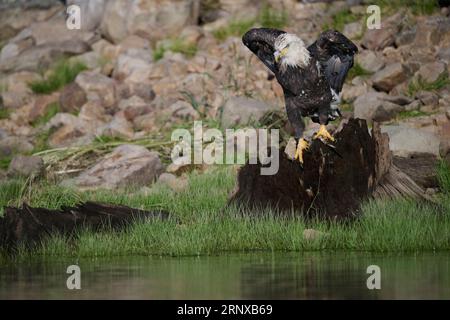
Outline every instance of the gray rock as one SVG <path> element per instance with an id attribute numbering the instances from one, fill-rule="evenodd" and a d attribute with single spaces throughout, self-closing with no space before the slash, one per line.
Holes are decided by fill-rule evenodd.
<path id="1" fill-rule="evenodd" d="M 81 10 L 81 29 L 91 31 L 95 30 L 100 24 L 102 20 L 105 7 L 107 0 L 91 0 L 87 1 L 83 0 L 68 0 L 66 5 L 78 5 Z"/>
<path id="2" fill-rule="evenodd" d="M 404 110 L 404 106 L 401 106 L 397 104 L 387 101 L 388 95 L 384 93 L 380 92 L 369 92 L 365 94 L 360 96 L 355 100 L 354 105 L 354 116 L 357 118 L 361 118 L 370 120 L 381 121 L 386 121 L 394 118 L 397 113 Z"/>
<path id="3" fill-rule="evenodd" d="M 407 79 L 407 71 L 401 63 L 397 62 L 389 65 L 385 67 L 373 75 L 372 79 L 374 88 L 383 91 L 388 92 L 392 89 L 397 85 L 401 83 Z"/>
<path id="4" fill-rule="evenodd" d="M 401 31 L 395 38 L 395 43 L 397 47 L 407 45 L 413 43 L 415 39 L 417 31 L 417 29 L 414 25 L 414 27 L 408 28 L 406 29 Z"/>
<path id="5" fill-rule="evenodd" d="M 437 106 L 439 101 L 439 97 L 436 93 L 428 91 L 424 91 L 422 90 L 418 92 L 415 94 L 416 98 L 420 100 L 423 105 Z"/>
<path id="6" fill-rule="evenodd" d="M 18 136 L 8 136 L 1 140 L 0 141 L 0 156 L 10 156 L 16 153 L 27 153 L 32 151 L 33 150 L 33 146 L 30 142 L 23 138 Z"/>
<path id="7" fill-rule="evenodd" d="M 383 68 L 385 64 L 382 55 L 381 55 L 374 51 L 369 50 L 365 50 L 356 56 L 356 60 L 364 69 L 373 73 L 377 72 L 378 71 L 382 68 Z"/>
<path id="8" fill-rule="evenodd" d="M 0 0 L 0 9 L 4 9 L 20 7 L 25 8 L 36 8 L 47 9 L 52 6 L 55 6 L 60 4 L 60 0 L 13 0 L 15 1 L 7 0 Z"/>
<path id="9" fill-rule="evenodd" d="M 224 106 L 222 116 L 221 122 L 223 127 L 226 128 L 240 124 L 241 125 L 247 124 L 251 121 L 257 121 L 261 119 L 266 113 L 275 109 L 264 102 L 253 99 L 242 97 L 233 97 L 228 100 Z"/>
<path id="10" fill-rule="evenodd" d="M 357 85 L 350 85 L 346 83 L 345 83 L 342 90 L 342 99 L 347 102 L 351 102 L 353 101 L 360 96 L 363 95 L 371 90 L 371 88 L 365 84 Z"/>
<path id="11" fill-rule="evenodd" d="M 349 38 L 351 39 L 355 39 L 361 36 L 363 32 L 363 27 L 361 23 L 359 22 L 351 22 L 353 23 L 346 24 L 344 27 L 343 33 Z"/>
<path id="12" fill-rule="evenodd" d="M 194 120 L 199 119 L 200 116 L 197 110 L 195 110 L 191 104 L 185 101 L 179 100 L 178 101 L 171 105 L 168 109 L 168 111 L 173 117 L 183 119 L 189 119 Z"/>
<path id="13" fill-rule="evenodd" d="M 117 113 L 111 122 L 101 129 L 101 135 L 112 137 L 125 139 L 129 139 L 133 138 L 134 134 L 133 125 L 130 121 L 129 122 L 123 114 Z"/>
<path id="14" fill-rule="evenodd" d="M 405 105 L 405 111 L 410 111 L 419 110 L 421 105 L 420 101 L 419 100 L 415 100 L 410 103 L 411 104 Z"/>
<path id="15" fill-rule="evenodd" d="M 439 156 L 439 148 L 440 140 L 438 136 L 428 131 L 422 129 L 414 128 L 404 125 L 385 125 L 381 127 L 382 131 L 388 133 L 390 140 L 389 146 L 395 156 L 404 157 L 408 157 L 417 153 L 430 154 L 435 156 Z"/>
<path id="16" fill-rule="evenodd" d="M 44 166 L 44 162 L 41 157 L 33 156 L 28 156 L 18 155 L 13 158 L 8 168 L 7 175 L 11 177 L 37 177 L 42 176 L 45 170 Z"/>
<path id="17" fill-rule="evenodd" d="M 73 82 L 65 86 L 61 92 L 59 102 L 62 112 L 73 113 L 78 112 L 81 108 L 87 101 L 86 95 L 84 91 L 77 83 Z"/>
<path id="18" fill-rule="evenodd" d="M 445 63 L 441 62 L 429 62 L 431 63 L 427 63 L 420 67 L 420 69 L 416 72 L 415 77 L 423 79 L 425 82 L 430 83 L 435 82 L 440 76 L 445 74 L 447 73 L 447 69 Z"/>
<path id="19" fill-rule="evenodd" d="M 141 83 L 147 80 L 149 76 L 152 71 L 151 61 L 146 60 L 139 57 L 135 57 L 128 54 L 121 54 L 118 58 L 113 73 L 113 78 L 117 79 L 132 83 Z M 148 57 L 152 57 L 150 51 L 148 51 Z"/>
<path id="20" fill-rule="evenodd" d="M 110 189 L 145 186 L 156 180 L 163 170 L 163 166 L 160 160 L 158 152 L 152 152 L 141 146 L 133 145 L 121 145 L 115 149 L 108 155 L 102 159 L 91 168 L 85 171 L 75 178 L 64 182 L 67 185 L 73 184 L 79 188 L 88 189 L 99 188 Z"/>
<path id="21" fill-rule="evenodd" d="M 130 34 L 140 34 L 152 40 L 157 40 L 177 35 L 186 25 L 195 24 L 198 20 L 198 11 L 195 10 L 194 0 L 183 1 L 155 0 L 139 0 L 135 1 L 121 0 L 112 0 L 107 3 L 101 26 L 102 33 L 108 39 L 116 43 L 120 41 Z"/>
<path id="22" fill-rule="evenodd" d="M 109 108 L 115 106 L 116 90 L 116 85 L 114 80 L 105 76 L 101 74 L 90 71 L 84 71 L 79 74 L 76 78 L 75 82 L 83 89 L 86 94 L 88 100 L 92 100 L 99 99 L 102 103 L 103 106 Z"/>
<path id="23" fill-rule="evenodd" d="M 402 95 L 388 95 L 390 96 L 385 96 L 383 99 L 390 102 L 400 105 L 407 105 L 413 102 L 413 99 L 409 97 Z"/>
<path id="24" fill-rule="evenodd" d="M 395 37 L 398 33 L 405 17 L 404 12 L 399 12 L 392 16 L 382 20 L 382 24 L 381 29 L 368 29 L 365 34 L 361 42 L 363 47 L 367 48 L 371 50 L 381 50 L 395 43 Z"/>
<path id="25" fill-rule="evenodd" d="M 137 117 L 147 113 L 151 111 L 151 106 L 138 96 L 133 96 L 128 99 L 123 99 L 125 100 L 120 101 L 118 106 L 120 110 L 124 111 L 124 115 L 127 120 L 131 121 Z"/>

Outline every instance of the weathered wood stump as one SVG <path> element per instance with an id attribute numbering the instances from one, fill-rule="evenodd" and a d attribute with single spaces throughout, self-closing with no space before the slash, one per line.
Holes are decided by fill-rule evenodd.
<path id="1" fill-rule="evenodd" d="M 370 135 L 365 119 L 350 119 L 339 132 L 335 133 L 335 141 L 332 148 L 319 140 L 313 140 L 309 150 L 304 153 L 304 162 L 303 167 L 296 161 L 292 161 L 282 150 L 278 150 L 280 162 L 278 172 L 274 175 L 260 175 L 261 164 L 247 164 L 240 169 L 237 180 L 237 189 L 231 197 L 230 202 L 246 207 L 255 213 L 261 212 L 260 208 L 269 207 L 282 214 L 290 215 L 319 216 L 336 219 L 352 217 L 358 214 L 362 202 L 371 197 L 409 197 L 427 199 L 422 189 L 405 174 L 393 165 L 388 136 L 381 133 L 379 126 L 376 122 Z"/>
<path id="2" fill-rule="evenodd" d="M 135 209 L 123 206 L 102 204 L 91 202 L 86 202 L 73 207 L 63 207 L 58 210 L 51 210 L 43 208 L 33 208 L 25 204 L 20 208 L 6 207 L 4 216 L 0 218 L 0 248 L 10 251 L 22 244 L 29 247 L 38 243 L 45 237 L 52 234 L 58 234 L 70 236 L 75 235 L 77 231 L 86 228 L 95 231 L 108 230 L 112 229 L 117 230 L 123 228 L 133 222 L 138 220 L 149 219 L 164 219 L 168 218 L 168 213 L 161 211 L 147 211 Z"/>

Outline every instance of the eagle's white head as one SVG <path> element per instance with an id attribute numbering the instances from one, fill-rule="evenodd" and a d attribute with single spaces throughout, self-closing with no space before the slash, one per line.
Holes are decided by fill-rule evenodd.
<path id="1" fill-rule="evenodd" d="M 276 62 L 279 63 L 280 69 L 284 72 L 288 66 L 295 67 L 304 68 L 309 64 L 310 58 L 310 54 L 305 45 L 302 39 L 294 34 L 288 33 L 284 33 L 277 37 L 274 47 L 275 47 L 274 57 Z"/>

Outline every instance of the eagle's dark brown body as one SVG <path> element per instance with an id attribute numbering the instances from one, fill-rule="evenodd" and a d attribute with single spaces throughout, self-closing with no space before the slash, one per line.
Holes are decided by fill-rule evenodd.
<path id="1" fill-rule="evenodd" d="M 328 121 L 336 118 L 339 113 L 337 106 L 339 99 L 339 94 L 349 69 L 353 66 L 353 56 L 359 50 L 352 42 L 339 32 L 332 30 L 322 33 L 316 41 L 307 48 L 308 61 L 307 65 L 282 67 L 275 59 L 276 43 L 286 32 L 277 29 L 261 28 L 256 28 L 248 31 L 243 37 L 243 43 L 274 73 L 284 92 L 287 115 L 295 130 L 296 139 L 302 137 L 304 129 L 303 117 L 309 117 L 315 122 L 326 125 Z"/>

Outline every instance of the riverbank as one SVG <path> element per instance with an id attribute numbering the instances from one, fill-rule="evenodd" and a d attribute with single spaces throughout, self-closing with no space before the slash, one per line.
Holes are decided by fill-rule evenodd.
<path id="1" fill-rule="evenodd" d="M 296 251 L 341 250 L 383 252 L 408 252 L 450 250 L 450 209 L 449 184 L 450 170 L 446 165 L 439 169 L 442 193 L 436 195 L 437 206 L 421 204 L 406 200 L 390 201 L 370 201 L 363 205 L 361 217 L 350 223 L 326 223 L 322 221 L 305 221 L 299 218 L 289 219 L 274 218 L 271 212 L 264 212 L 257 218 L 244 217 L 240 209 L 233 207 L 226 208 L 227 198 L 234 187 L 235 170 L 229 167 L 213 168 L 202 174 L 194 172 L 189 175 L 188 185 L 185 190 L 176 192 L 159 183 L 146 192 L 130 190 L 81 192 L 42 182 L 35 184 L 24 181 L 11 181 L 2 183 L 0 187 L 0 206 L 17 206 L 24 202 L 37 207 L 57 208 L 89 200 L 123 205 L 143 209 L 162 208 L 172 213 L 172 218 L 167 221 L 157 221 L 146 223 L 137 223 L 123 231 L 95 233 L 85 230 L 70 240 L 57 236 L 48 239 L 33 250 L 19 249 L 15 259 L 26 259 L 32 256 L 51 257 L 100 257 L 134 255 L 188 256 L 197 255 L 212 255 L 228 252 L 242 252 L 262 250 L 274 251 Z"/>

